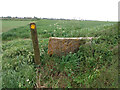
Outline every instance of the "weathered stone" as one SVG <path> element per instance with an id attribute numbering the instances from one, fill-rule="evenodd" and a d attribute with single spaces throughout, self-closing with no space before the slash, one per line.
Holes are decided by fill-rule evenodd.
<path id="1" fill-rule="evenodd" d="M 48 53 L 50 56 L 54 54 L 59 56 L 66 55 L 70 52 L 73 53 L 79 50 L 80 45 L 87 43 L 86 42 L 86 40 L 91 40 L 94 38 L 92 37 L 86 37 L 72 38 L 62 38 L 54 37 L 50 37 L 49 40 L 48 49 Z"/>

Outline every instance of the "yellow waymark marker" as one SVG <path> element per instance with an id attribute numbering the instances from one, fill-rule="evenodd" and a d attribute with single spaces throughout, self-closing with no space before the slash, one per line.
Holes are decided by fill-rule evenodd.
<path id="1" fill-rule="evenodd" d="M 35 29 L 35 25 L 33 24 L 31 24 L 31 29 Z"/>

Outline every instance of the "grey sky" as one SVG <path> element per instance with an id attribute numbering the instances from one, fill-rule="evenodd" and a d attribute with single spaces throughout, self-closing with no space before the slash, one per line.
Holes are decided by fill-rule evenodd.
<path id="1" fill-rule="evenodd" d="M 56 18 L 69 18 L 86 19 L 92 20 L 111 21 L 117 21 L 118 19 L 118 1 L 120 0 L 2 0 L 0 6 L 1 12 L 0 16 L 11 16 L 16 17 L 14 16 L 23 17 L 32 17 L 36 16 L 39 17 Z"/>

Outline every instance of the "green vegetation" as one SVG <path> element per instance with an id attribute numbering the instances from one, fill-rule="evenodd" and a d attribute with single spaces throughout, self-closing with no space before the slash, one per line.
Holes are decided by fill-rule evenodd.
<path id="1" fill-rule="evenodd" d="M 68 87 L 69 88 L 117 88 L 118 86 L 118 32 L 118 27 L 117 23 L 113 22 L 88 21 L 63 20 L 40 20 L 36 22 L 39 41 L 41 64 L 39 71 L 40 69 L 40 76 L 39 74 L 40 80 L 39 79 L 40 84 L 39 87 L 48 87 L 57 88 L 59 87 L 64 88 Z M 36 83 L 38 83 L 36 80 L 36 67 L 37 67 L 34 63 L 34 59 L 32 43 L 30 34 L 29 25 L 28 25 L 17 28 L 9 30 L 8 32 L 4 32 L 2 35 L 3 43 L 2 47 L 3 51 L 2 64 L 3 74 L 2 79 L 3 77 L 3 87 L 6 88 L 17 88 L 17 87 L 21 88 L 25 88 L 36 87 Z M 79 51 L 75 53 L 70 53 L 66 56 L 60 57 L 58 57 L 54 55 L 51 57 L 47 54 L 49 37 L 82 37 L 86 36 L 98 37 L 100 38 L 92 40 L 91 45 L 90 43 L 83 45 L 79 47 Z"/>
<path id="2" fill-rule="evenodd" d="M 25 26 L 31 22 L 29 21 L 23 21 L 9 20 L 2 20 L 2 32 L 6 32 L 12 29 L 17 28 L 23 26 Z"/>
<path id="3" fill-rule="evenodd" d="M 39 35 L 39 38 L 43 38 L 56 37 L 74 37 L 87 36 L 93 36 L 92 32 L 93 33 L 97 31 L 100 31 L 104 29 L 113 24 L 115 24 L 111 22 L 107 22 L 91 21 L 78 21 L 66 20 L 68 21 L 64 20 L 41 20 L 37 22 L 36 21 L 37 27 L 37 31 Z M 27 25 L 19 28 L 15 28 L 11 30 L 6 33 L 3 33 L 2 38 L 4 40 L 12 40 L 20 38 L 26 39 L 24 38 L 30 38 L 30 34 L 29 25 Z M 97 33 L 96 36 L 98 36 Z M 90 34 L 91 32 L 91 35 Z"/>

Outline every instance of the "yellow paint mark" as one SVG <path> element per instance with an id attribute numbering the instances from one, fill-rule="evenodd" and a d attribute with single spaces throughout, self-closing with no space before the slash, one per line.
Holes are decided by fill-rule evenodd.
<path id="1" fill-rule="evenodd" d="M 31 29 L 35 29 L 35 25 L 33 23 L 31 26 Z"/>

